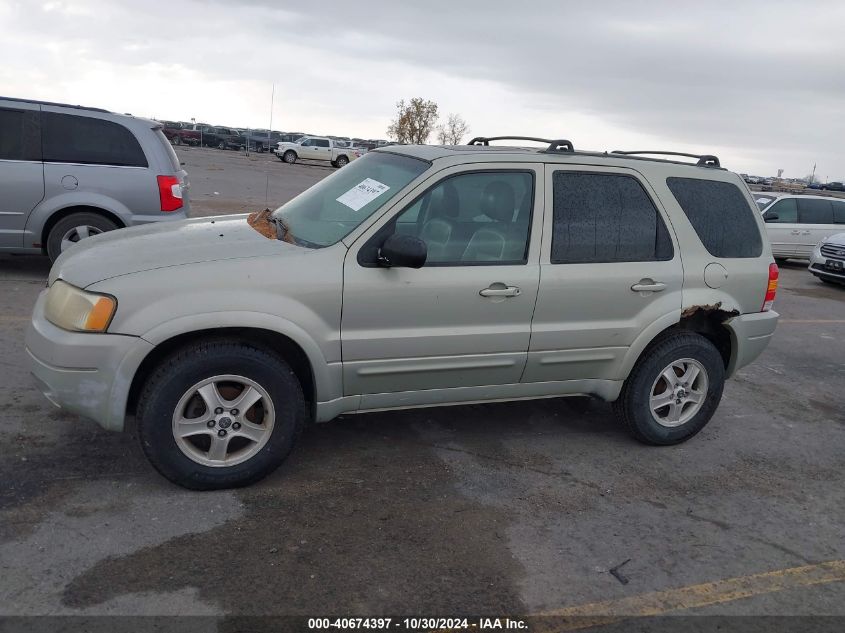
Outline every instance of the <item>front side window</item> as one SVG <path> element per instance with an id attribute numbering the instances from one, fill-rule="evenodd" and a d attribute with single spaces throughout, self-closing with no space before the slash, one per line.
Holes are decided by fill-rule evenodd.
<path id="1" fill-rule="evenodd" d="M 427 249 L 426 266 L 492 265 L 525 264 L 527 257 L 534 192 L 534 173 L 529 171 L 484 171 L 455 175 L 442 180 L 424 193 L 379 232 L 362 250 L 360 261 L 366 264 L 374 264 L 379 246 L 394 232 L 414 236 L 425 242 Z"/>
<path id="2" fill-rule="evenodd" d="M 313 143 L 312 139 L 306 138 L 304 139 L 300 139 L 300 141 L 296 141 L 302 146 L 309 146 L 313 145 Z"/>
<path id="3" fill-rule="evenodd" d="M 827 200 L 807 198 L 798 199 L 798 215 L 800 224 L 833 224 L 833 210 L 831 201 Z"/>
<path id="4" fill-rule="evenodd" d="M 117 123 L 96 118 L 48 112 L 42 112 L 43 161 L 52 162 L 147 167 L 146 157 L 135 136 L 125 127 Z"/>
<path id="5" fill-rule="evenodd" d="M 787 198 L 776 203 L 764 213 L 764 218 L 767 223 L 798 223 L 798 208 L 796 199 L 792 198 Z"/>
<path id="6" fill-rule="evenodd" d="M 553 175 L 553 228 L 550 263 L 559 264 L 655 261 L 672 260 L 673 252 L 670 236 L 654 204 L 640 183 L 634 178 L 628 175 L 557 171 Z"/>
<path id="7" fill-rule="evenodd" d="M 760 212 L 749 205 L 746 198 L 737 186 L 731 183 L 697 178 L 669 177 L 666 181 L 668 187 L 687 217 L 707 251 L 716 258 L 748 258 L 759 257 L 762 253 L 762 239 L 754 214 Z"/>
<path id="8" fill-rule="evenodd" d="M 314 248 L 324 247 L 337 243 L 388 202 L 400 191 L 431 167 L 428 161 L 391 153 L 379 152 L 368 154 L 329 176 L 291 200 L 274 212 L 273 217 L 281 223 L 285 230 L 286 238 L 299 245 Z"/>
<path id="9" fill-rule="evenodd" d="M 6 109 L 0 109 L 0 159 L 7 160 L 41 161 L 41 143 L 40 116 L 39 111 Z"/>

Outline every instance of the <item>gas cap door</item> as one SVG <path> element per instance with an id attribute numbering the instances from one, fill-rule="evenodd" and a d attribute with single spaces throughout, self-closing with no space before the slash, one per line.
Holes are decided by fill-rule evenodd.
<path id="1" fill-rule="evenodd" d="M 714 289 L 721 287 L 727 280 L 728 276 L 727 270 L 720 263 L 709 263 L 705 269 L 704 274 L 704 279 L 707 286 Z"/>

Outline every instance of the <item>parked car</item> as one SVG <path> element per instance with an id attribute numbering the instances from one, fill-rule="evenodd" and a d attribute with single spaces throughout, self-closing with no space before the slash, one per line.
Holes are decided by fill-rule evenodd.
<path id="1" fill-rule="evenodd" d="M 275 151 L 278 158 L 284 162 L 292 164 L 301 159 L 326 161 L 335 167 L 343 167 L 363 154 L 354 148 L 347 147 L 332 139 L 323 137 L 305 136 L 294 142 L 279 142 Z"/>
<path id="2" fill-rule="evenodd" d="M 821 190 L 823 186 L 822 183 L 816 182 L 812 182 L 807 185 L 807 188 L 810 189 L 817 190 Z"/>
<path id="3" fill-rule="evenodd" d="M 752 192 L 751 194 L 754 200 L 758 207 L 761 211 L 765 209 L 773 202 L 779 198 L 781 194 L 768 192 L 764 193 L 760 192 Z"/>
<path id="4" fill-rule="evenodd" d="M 181 145 L 185 144 L 192 145 L 200 145 L 200 132 L 185 126 L 181 123 L 166 121 L 162 121 L 164 135 L 173 145 Z"/>
<path id="5" fill-rule="evenodd" d="M 809 269 L 811 273 L 822 281 L 828 283 L 845 284 L 845 232 L 840 232 L 824 238 L 815 248 L 811 254 Z"/>
<path id="6" fill-rule="evenodd" d="M 246 138 L 240 134 L 237 130 L 230 128 L 215 126 L 203 126 L 200 128 L 201 134 L 201 141 L 204 146 L 213 147 L 220 149 L 243 149 L 246 145 Z"/>
<path id="7" fill-rule="evenodd" d="M 0 97 L 0 251 L 18 253 L 44 253 L 54 260 L 65 250 L 87 237 L 119 228 L 184 218 L 189 207 L 187 176 L 166 137 L 161 123 L 99 109 L 37 101 Z"/>
<path id="8" fill-rule="evenodd" d="M 820 188 L 824 190 L 837 191 L 845 191 L 845 183 L 837 181 L 834 181 L 823 184 Z"/>
<path id="9" fill-rule="evenodd" d="M 187 488 L 206 489 L 245 485 L 267 475 L 285 459 L 307 421 L 326 421 L 346 412 L 583 394 L 613 401 L 616 414 L 636 439 L 653 444 L 675 444 L 698 434 L 717 409 L 725 380 L 763 352 L 779 319 L 772 309 L 778 274 L 759 213 L 741 180 L 708 155 L 693 164 L 636 156 L 574 151 L 569 141 L 552 141 L 547 148 L 495 148 L 473 145 L 459 151 L 433 146 L 398 146 L 372 151 L 277 209 L 257 231 L 256 216 L 194 218 L 181 223 L 135 229 L 123 236 L 99 235 L 60 256 L 34 309 L 26 343 L 37 384 L 52 402 L 113 430 L 123 430 L 126 415 L 134 414 L 143 451 L 162 475 Z"/>
<path id="10" fill-rule="evenodd" d="M 845 200 L 827 196 L 813 195 L 814 196 L 783 195 L 775 202 L 768 206 L 762 214 L 764 219 L 773 254 L 776 259 L 796 258 L 809 259 L 819 241 L 845 229 Z"/>

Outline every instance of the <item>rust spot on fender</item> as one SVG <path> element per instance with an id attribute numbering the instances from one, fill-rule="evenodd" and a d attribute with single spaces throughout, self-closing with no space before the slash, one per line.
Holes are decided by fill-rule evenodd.
<path id="1" fill-rule="evenodd" d="M 271 212 L 269 208 L 260 211 L 257 211 L 250 214 L 247 218 L 247 222 L 249 225 L 263 236 L 269 239 L 276 239 L 276 226 L 271 222 L 269 220 Z"/>
<path id="2" fill-rule="evenodd" d="M 722 302 L 718 302 L 714 304 L 695 305 L 682 309 L 681 318 L 689 318 L 699 313 L 708 314 L 717 313 L 724 316 L 724 319 L 739 315 L 741 313 L 737 310 L 721 310 Z"/>

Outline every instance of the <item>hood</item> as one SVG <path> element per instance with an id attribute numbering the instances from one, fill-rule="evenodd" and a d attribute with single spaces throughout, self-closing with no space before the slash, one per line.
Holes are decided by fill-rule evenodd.
<path id="1" fill-rule="evenodd" d="M 832 235 L 823 240 L 822 239 L 822 244 L 827 244 L 836 247 L 840 247 L 845 248 L 845 232 Z"/>
<path id="2" fill-rule="evenodd" d="M 163 222 L 113 231 L 85 239 L 66 251 L 57 259 L 50 272 L 49 283 L 59 278 L 82 288 L 106 279 L 148 270 L 219 260 L 266 256 L 300 249 L 285 242 L 265 237 L 247 224 L 247 215 L 241 214 Z"/>

